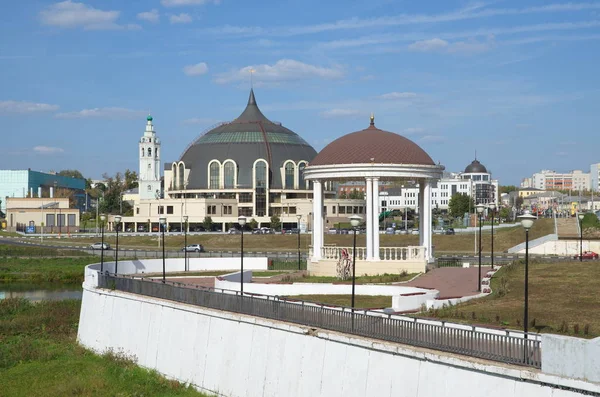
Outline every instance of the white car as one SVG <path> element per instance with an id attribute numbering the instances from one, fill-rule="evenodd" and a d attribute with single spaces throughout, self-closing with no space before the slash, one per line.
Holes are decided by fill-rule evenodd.
<path id="1" fill-rule="evenodd" d="M 193 252 L 204 252 L 204 249 L 202 245 L 200 244 L 192 244 L 182 248 L 182 251 Z"/>
<path id="2" fill-rule="evenodd" d="M 109 250 L 110 248 L 110 244 L 98 242 L 93 244 L 88 247 L 93 250 Z"/>

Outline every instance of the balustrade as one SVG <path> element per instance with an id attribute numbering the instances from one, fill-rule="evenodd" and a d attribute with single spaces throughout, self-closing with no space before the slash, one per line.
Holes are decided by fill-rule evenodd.
<path id="1" fill-rule="evenodd" d="M 419 246 L 411 246 L 407 247 L 380 247 L 380 261 L 404 261 L 425 260 L 425 247 Z M 353 247 L 327 246 L 321 247 L 321 257 L 325 260 L 339 260 L 342 255 L 343 249 L 347 250 L 348 255 L 351 259 L 353 256 Z M 356 260 L 366 260 L 366 247 L 356 247 Z M 309 249 L 312 255 L 312 248 Z"/>

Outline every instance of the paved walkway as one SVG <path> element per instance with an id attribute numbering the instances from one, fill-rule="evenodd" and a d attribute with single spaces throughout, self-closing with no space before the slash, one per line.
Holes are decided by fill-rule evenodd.
<path id="1" fill-rule="evenodd" d="M 445 267 L 434 269 L 419 277 L 411 282 L 402 284 L 414 287 L 436 289 L 440 292 L 440 298 L 443 299 L 466 296 L 474 295 L 478 294 L 477 289 L 478 267 L 464 268 Z M 487 272 L 491 269 L 489 266 L 482 266 L 481 273 L 483 278 Z"/>

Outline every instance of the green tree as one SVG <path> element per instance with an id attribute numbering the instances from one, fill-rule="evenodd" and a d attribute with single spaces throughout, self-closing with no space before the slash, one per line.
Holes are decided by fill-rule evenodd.
<path id="1" fill-rule="evenodd" d="M 258 222 L 253 218 L 248 222 L 248 227 L 249 225 L 250 229 L 254 229 L 258 227 Z"/>
<path id="2" fill-rule="evenodd" d="M 515 204 L 516 208 L 520 209 L 523 206 L 524 200 L 522 196 L 517 196 L 515 200 Z"/>
<path id="3" fill-rule="evenodd" d="M 273 215 L 270 219 L 270 225 L 274 230 L 279 231 L 281 228 L 281 223 L 280 219 L 277 215 Z"/>
<path id="4" fill-rule="evenodd" d="M 512 216 L 512 212 L 511 208 L 507 207 L 502 207 L 499 211 L 499 218 L 504 218 L 502 219 L 509 220 Z"/>
<path id="5" fill-rule="evenodd" d="M 203 221 L 202 223 L 203 227 L 206 231 L 211 231 L 213 226 L 213 222 L 211 217 L 210 216 L 206 216 Z"/>
<path id="6" fill-rule="evenodd" d="M 85 179 L 80 171 L 76 170 L 72 170 L 66 169 L 68 170 L 62 170 L 57 173 L 57 175 L 62 176 L 70 177 L 74 178 Z"/>
<path id="7" fill-rule="evenodd" d="M 353 199 L 364 199 L 364 192 L 355 190 L 354 191 L 353 189 L 348 198 Z"/>
<path id="8" fill-rule="evenodd" d="M 517 191 L 518 189 L 518 187 L 513 185 L 500 185 L 498 189 L 500 194 L 505 193 L 509 193 L 513 191 Z"/>
<path id="9" fill-rule="evenodd" d="M 126 190 L 133 189 L 138 187 L 138 176 L 136 172 L 135 171 L 131 171 L 127 169 L 124 174 L 125 184 L 125 188 Z"/>
<path id="10" fill-rule="evenodd" d="M 452 196 L 449 202 L 448 206 L 449 212 L 452 217 L 457 218 L 462 217 L 466 213 L 473 210 L 475 205 L 473 198 L 463 193 L 457 193 Z"/>

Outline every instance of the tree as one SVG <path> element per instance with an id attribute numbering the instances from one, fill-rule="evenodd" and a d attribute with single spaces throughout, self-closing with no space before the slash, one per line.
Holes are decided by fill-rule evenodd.
<path id="1" fill-rule="evenodd" d="M 349 196 L 350 199 L 364 199 L 364 192 L 355 190 L 352 190 L 352 191 Z"/>
<path id="2" fill-rule="evenodd" d="M 211 217 L 210 216 L 206 216 L 204 219 L 202 224 L 204 229 L 207 231 L 211 231 L 213 226 L 213 222 Z"/>
<path id="3" fill-rule="evenodd" d="M 70 177 L 74 178 L 85 179 L 80 171 L 76 170 L 72 170 L 66 169 L 68 170 L 62 170 L 57 173 L 57 175 L 61 176 Z"/>
<path id="4" fill-rule="evenodd" d="M 258 227 L 258 223 L 253 217 L 248 223 L 248 224 L 250 228 L 250 229 L 254 229 Z"/>
<path id="5" fill-rule="evenodd" d="M 499 218 L 507 220 L 512 217 L 512 212 L 510 208 L 508 207 L 502 207 L 499 212 Z"/>
<path id="6" fill-rule="evenodd" d="M 131 171 L 127 169 L 124 174 L 125 184 L 125 189 L 130 190 L 128 189 L 133 189 L 138 187 L 138 176 L 136 172 L 135 171 Z"/>
<path id="7" fill-rule="evenodd" d="M 273 215 L 270 219 L 270 224 L 271 228 L 277 231 L 279 231 L 281 227 L 281 223 L 280 219 L 277 215 Z"/>
<path id="8" fill-rule="evenodd" d="M 474 209 L 474 201 L 471 197 L 466 194 L 462 193 L 457 193 L 452 196 L 449 202 L 448 206 L 449 212 L 452 217 L 457 218 L 462 217 L 466 213 Z"/>
<path id="9" fill-rule="evenodd" d="M 519 188 L 513 185 L 500 185 L 498 189 L 500 194 L 505 193 L 509 193 L 513 191 L 517 191 L 518 189 Z"/>
<path id="10" fill-rule="evenodd" d="M 519 209 L 523 206 L 524 200 L 522 196 L 517 196 L 515 201 L 515 205 L 517 209 Z"/>

